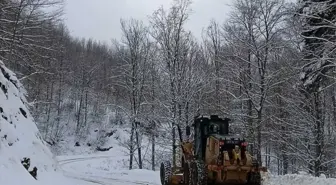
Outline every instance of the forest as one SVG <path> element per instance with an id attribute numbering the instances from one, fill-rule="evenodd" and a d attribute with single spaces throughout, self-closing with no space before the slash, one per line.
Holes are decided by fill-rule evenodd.
<path id="1" fill-rule="evenodd" d="M 55 145 L 68 135 L 74 135 L 80 140 L 85 138 L 89 130 L 98 126 L 102 130 L 113 125 L 127 125 L 131 128 L 128 146 L 130 153 L 130 168 L 134 167 L 133 158 L 137 157 L 138 168 L 143 168 L 141 157 L 141 136 L 146 135 L 151 139 L 154 154 L 156 144 L 160 144 L 160 134 L 170 141 L 174 166 L 177 161 L 175 155 L 179 141 L 176 126 L 184 127 L 192 124 L 194 116 L 214 114 L 232 119 L 231 132 L 241 134 L 253 144 L 254 154 L 266 167 L 271 168 L 279 174 L 296 173 L 301 170 L 305 170 L 316 176 L 323 173 L 330 177 L 336 177 L 336 136 L 336 87 L 334 82 L 336 35 L 336 2 L 328 0 L 300 0 L 294 3 L 290 3 L 283 0 L 236 0 L 227 20 L 220 22 L 212 20 L 205 26 L 200 40 L 184 27 L 191 13 L 192 0 L 175 0 L 169 8 L 160 7 L 148 17 L 148 24 L 136 19 L 120 19 L 120 28 L 123 34 L 121 38 L 116 38 L 109 44 L 97 42 L 93 39 L 75 38 L 71 36 L 61 17 L 62 13 L 62 0 L 1 0 L 0 5 L 0 59 L 15 73 L 26 88 L 31 111 L 45 140 L 50 146 Z M 153 154 L 152 167 L 155 160 Z"/>

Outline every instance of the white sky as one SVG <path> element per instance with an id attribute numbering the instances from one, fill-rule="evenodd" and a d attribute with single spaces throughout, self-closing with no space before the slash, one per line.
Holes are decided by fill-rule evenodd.
<path id="1" fill-rule="evenodd" d="M 65 11 L 65 21 L 72 35 L 78 37 L 92 38 L 96 40 L 105 41 L 108 43 L 114 38 L 119 39 L 121 35 L 120 24 L 120 18 L 129 18 L 131 17 L 142 20 L 146 23 L 147 16 L 152 14 L 161 4 L 167 9 L 172 1 L 173 0 L 66 0 Z M 187 25 L 186 28 L 192 31 L 197 38 L 201 38 L 202 28 L 205 28 L 209 23 L 212 18 L 222 23 L 228 16 L 230 9 L 229 4 L 231 4 L 232 0 L 194 0 L 192 7 L 193 12 Z"/>

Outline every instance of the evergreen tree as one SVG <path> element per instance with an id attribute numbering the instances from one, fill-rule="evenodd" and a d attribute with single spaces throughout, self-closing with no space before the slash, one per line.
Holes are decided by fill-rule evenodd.
<path id="1" fill-rule="evenodd" d="M 304 42 L 304 59 L 305 63 L 301 77 L 301 79 L 309 92 L 317 92 L 321 86 L 323 82 L 326 82 L 326 75 L 334 66 L 333 64 L 335 55 L 333 51 L 335 47 L 335 41 L 336 37 L 335 33 L 336 29 L 336 2 L 329 0 L 301 0 L 299 5 L 301 6 L 299 10 L 299 14 L 302 21 L 302 34 Z"/>
<path id="2" fill-rule="evenodd" d="M 301 74 L 301 79 L 303 83 L 303 87 L 301 91 L 307 100 L 306 109 L 313 119 L 310 121 L 312 130 L 310 134 L 312 140 L 307 143 L 308 149 L 313 151 L 313 157 L 309 164 L 309 171 L 318 177 L 325 168 L 324 163 L 325 163 L 326 147 L 327 146 L 325 132 L 326 121 L 324 116 L 326 111 L 324 102 L 326 94 L 323 87 L 329 83 L 327 75 L 334 66 L 333 64 L 334 60 L 335 36 L 336 6 L 336 2 L 328 0 L 301 0 L 299 6 L 300 4 L 299 14 L 302 21 L 302 33 L 304 45 L 303 48 L 303 70 Z"/>

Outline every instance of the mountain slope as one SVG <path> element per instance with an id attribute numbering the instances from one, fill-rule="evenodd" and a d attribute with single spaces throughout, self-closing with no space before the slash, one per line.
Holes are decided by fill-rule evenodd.
<path id="1" fill-rule="evenodd" d="M 42 140 L 38 130 L 30 113 L 27 106 L 27 102 L 25 96 L 25 91 L 22 85 L 18 80 L 13 72 L 6 68 L 3 62 L 0 61 L 0 184 L 7 184 L 11 185 L 20 184 L 38 184 L 49 179 L 50 172 L 54 173 L 56 171 L 57 167 L 55 160 L 52 153 Z M 36 165 L 37 169 L 37 180 L 34 179 L 21 163 L 22 158 L 30 158 L 30 165 L 29 170 L 32 170 Z"/>

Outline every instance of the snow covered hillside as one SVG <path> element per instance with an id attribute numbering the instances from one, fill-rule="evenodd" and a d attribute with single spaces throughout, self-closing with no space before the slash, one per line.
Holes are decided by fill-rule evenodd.
<path id="1" fill-rule="evenodd" d="M 0 184 L 13 185 L 91 185 L 95 184 L 108 185 L 160 185 L 159 171 L 143 170 L 138 169 L 128 170 L 128 156 L 124 146 L 118 141 L 127 139 L 127 131 L 118 128 L 105 144 L 113 147 L 107 152 L 95 152 L 90 154 L 71 156 L 62 156 L 54 157 L 50 150 L 43 141 L 28 109 L 25 97 L 25 91 L 13 72 L 6 68 L 2 62 L 0 62 L 0 163 Z M 305 175 L 288 175 L 284 176 L 270 176 L 262 185 L 336 185 L 336 179 L 318 178 L 312 177 Z M 30 165 L 27 171 L 21 162 L 25 158 L 30 158 Z M 37 180 L 29 173 L 35 166 L 37 169 Z M 143 144 L 144 148 L 149 147 L 149 142 L 144 140 Z M 82 144 L 80 148 L 84 148 Z"/>
<path id="2" fill-rule="evenodd" d="M 80 155 L 117 156 L 126 156 L 122 162 L 124 166 L 128 169 L 129 161 L 129 150 L 128 146 L 130 135 L 130 129 L 127 124 L 122 126 L 118 126 L 107 128 L 106 129 L 107 136 L 104 137 L 104 142 L 97 144 L 97 132 L 95 132 L 96 129 L 91 129 L 86 139 L 78 140 L 73 136 L 66 137 L 59 143 L 55 146 L 51 146 L 53 151 L 56 155 L 61 156 L 76 156 Z M 156 142 L 155 151 L 155 165 L 156 169 L 159 169 L 161 161 L 170 157 L 171 157 L 171 150 L 170 148 L 171 144 L 166 144 L 170 141 L 167 141 L 161 137 L 158 137 Z M 151 156 L 152 158 L 152 144 L 149 137 L 144 134 L 141 134 L 142 157 L 144 169 L 152 169 Z M 138 167 L 137 159 L 138 155 L 137 149 L 134 153 L 135 153 L 135 161 L 133 165 L 133 169 L 139 168 Z M 106 149 L 106 151 L 100 151 L 96 148 L 99 147 L 102 149 Z M 120 163 L 118 166 L 121 167 Z"/>
<path id="3" fill-rule="evenodd" d="M 4 63 L 0 61 L 0 185 L 40 185 L 38 184 L 45 185 L 60 184 L 58 183 L 73 185 L 80 183 L 65 178 L 62 174 L 57 172 L 58 167 L 55 159 L 49 149 L 41 139 L 41 137 L 27 106 L 27 102 L 25 98 L 25 91 L 21 84 L 16 77 L 15 74 L 5 67 Z M 28 170 L 23 166 L 21 162 L 24 158 L 30 159 L 30 164 Z M 34 166 L 37 168 L 37 180 L 33 178 L 33 176 L 27 171 L 33 171 Z"/>

